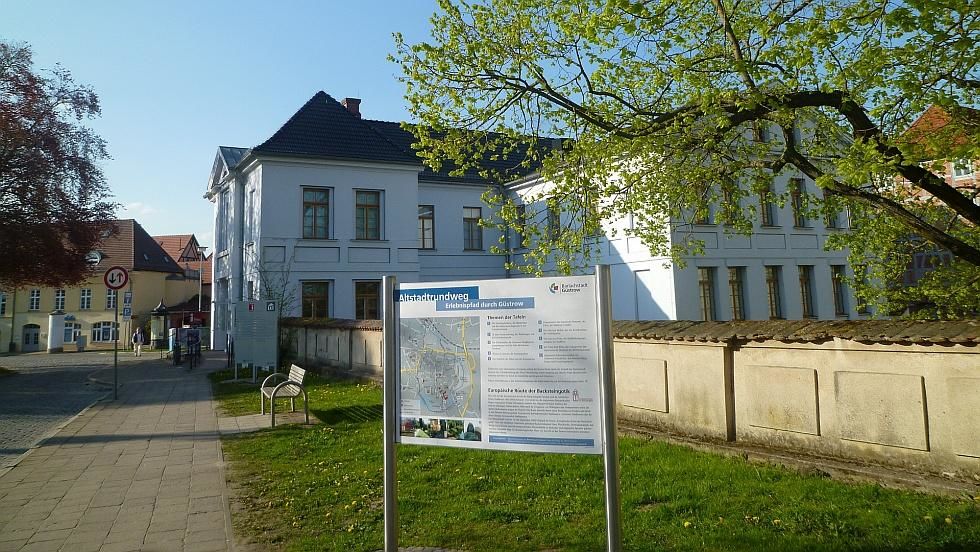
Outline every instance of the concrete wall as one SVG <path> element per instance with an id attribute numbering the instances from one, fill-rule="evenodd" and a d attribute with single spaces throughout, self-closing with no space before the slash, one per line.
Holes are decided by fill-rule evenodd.
<path id="1" fill-rule="evenodd" d="M 614 346 L 619 414 L 621 421 L 711 440 L 736 441 L 937 472 L 955 472 L 980 475 L 980 358 L 975 344 L 934 344 L 928 345 L 863 343 L 838 338 L 821 342 L 792 343 L 770 340 L 731 343 L 704 341 L 700 342 L 616 338 Z M 296 362 L 308 368 L 336 367 L 378 380 L 382 377 L 382 335 L 379 321 L 337 321 L 286 323 L 283 330 L 289 333 Z M 872 334 L 875 322 L 863 322 Z"/>
<path id="2" fill-rule="evenodd" d="M 872 344 L 836 339 L 822 343 L 747 342 L 737 346 L 708 342 L 617 340 L 615 344 L 618 402 L 622 418 L 678 433 L 765 445 L 941 472 L 946 471 L 980 474 L 980 359 L 975 346 Z"/>

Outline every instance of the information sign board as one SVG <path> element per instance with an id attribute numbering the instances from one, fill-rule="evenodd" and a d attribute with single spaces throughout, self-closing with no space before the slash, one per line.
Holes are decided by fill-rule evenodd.
<path id="1" fill-rule="evenodd" d="M 401 284 L 397 289 L 400 364 L 397 381 L 399 433 L 396 438 L 404 443 L 509 450 L 602 454 L 602 425 L 595 276 L 549 278 Z"/>
<path id="2" fill-rule="evenodd" d="M 234 311 L 233 330 L 235 358 L 235 362 L 239 364 L 250 364 L 254 366 L 273 367 L 277 366 L 278 360 L 278 304 L 274 301 L 253 300 L 236 303 Z"/>

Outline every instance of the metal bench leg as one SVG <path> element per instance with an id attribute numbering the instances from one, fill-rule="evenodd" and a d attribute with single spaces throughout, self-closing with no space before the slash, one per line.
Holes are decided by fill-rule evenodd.
<path id="1" fill-rule="evenodd" d="M 261 414 L 264 415 L 265 413 L 265 398 L 264 393 L 260 390 L 261 410 Z"/>
<path id="2" fill-rule="evenodd" d="M 291 397 L 290 399 L 291 405 L 291 411 L 294 412 L 296 411 L 295 406 L 295 397 Z"/>
<path id="3" fill-rule="evenodd" d="M 275 406 L 274 397 L 270 399 L 271 424 L 271 427 L 275 427 Z"/>

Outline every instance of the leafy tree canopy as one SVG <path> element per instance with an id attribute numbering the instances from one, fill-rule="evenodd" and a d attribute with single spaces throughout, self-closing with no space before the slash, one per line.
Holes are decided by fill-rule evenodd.
<path id="1" fill-rule="evenodd" d="M 575 213 L 581 222 L 552 239 L 538 239 L 545 231 L 525 230 L 531 250 L 525 269 L 536 270 L 551 260 L 566 270 L 586 257 L 598 221 L 633 216 L 633 230 L 656 253 L 679 257 L 699 250 L 697 240 L 670 239 L 715 204 L 728 232 L 750 233 L 759 218 L 759 195 L 781 204 L 789 198 L 770 192 L 774 177 L 807 175 L 821 188 L 802 202 L 815 216 L 850 207 L 857 228 L 834 239 L 832 247 L 849 247 L 852 265 L 867 267 L 868 275 L 853 282 L 866 302 L 878 301 L 886 312 L 913 303 L 932 305 L 931 315 L 960 316 L 977 311 L 980 294 L 980 210 L 974 193 L 956 189 L 921 162 L 934 157 L 980 159 L 980 127 L 971 108 L 978 105 L 980 14 L 972 0 L 512 0 L 440 1 L 429 41 L 411 45 L 398 35 L 396 61 L 402 65 L 421 155 L 434 167 L 448 161 L 461 170 L 471 169 L 487 153 L 529 152 L 520 162 L 542 165 L 541 174 L 554 183 L 548 204 Z M 896 286 L 913 253 L 928 248 L 953 252 L 956 260 L 931 273 L 914 292 Z M 932 134 L 928 140 L 902 140 L 903 130 L 930 105 L 941 106 L 953 119 L 950 132 Z M 532 136 L 570 137 L 563 147 L 545 153 L 516 146 Z M 517 225 L 518 210 L 500 197 L 502 224 Z M 753 129 L 767 129 L 776 135 L 769 143 L 752 137 Z"/>
<path id="2" fill-rule="evenodd" d="M 90 275 L 84 256 L 96 247 L 107 230 L 112 230 L 113 204 L 107 201 L 108 190 L 98 163 L 107 157 L 105 141 L 81 123 L 100 114 L 98 96 L 88 87 L 74 83 L 69 72 L 60 67 L 44 72 L 35 71 L 29 46 L 0 42 L 0 260 L 0 289 L 14 289 L 27 285 L 59 286 L 78 282 Z"/>

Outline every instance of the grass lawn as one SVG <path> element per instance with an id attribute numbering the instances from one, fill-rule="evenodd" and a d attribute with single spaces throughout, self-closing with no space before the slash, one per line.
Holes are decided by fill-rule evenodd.
<path id="1" fill-rule="evenodd" d="M 885 489 L 872 484 L 856 485 L 628 436 L 620 440 L 624 550 L 980 550 L 980 501 L 964 496 L 961 500 Z M 325 423 L 311 428 L 286 426 L 224 439 L 224 449 L 245 507 L 235 518 L 236 531 L 287 550 L 339 550 L 352 552 L 383 548 L 381 394 L 378 385 L 308 377 L 312 412 Z M 601 457 L 497 452 L 400 445 L 398 451 L 400 545 L 434 546 L 477 551 L 546 550 L 583 551 L 604 550 L 605 536 Z M 214 393 L 229 414 L 257 413 L 258 393 L 254 385 L 214 384 Z"/>

